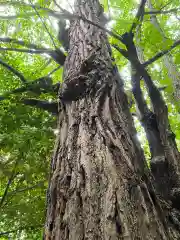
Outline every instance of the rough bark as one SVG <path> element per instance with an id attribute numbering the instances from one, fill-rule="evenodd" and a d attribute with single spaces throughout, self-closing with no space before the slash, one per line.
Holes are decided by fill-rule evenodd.
<path id="1" fill-rule="evenodd" d="M 168 225 L 168 219 L 162 211 L 159 203 L 155 196 L 153 188 L 146 174 L 147 170 L 143 154 L 134 134 L 136 134 L 128 107 L 121 80 L 111 58 L 111 53 L 106 36 L 103 31 L 81 20 L 75 20 L 70 26 L 70 50 L 65 62 L 64 85 L 60 93 L 62 108 L 58 125 L 59 131 L 52 163 L 52 170 L 49 188 L 47 216 L 44 239 L 48 240 L 53 239 L 87 240 L 124 239 L 179 239 L 179 232 L 172 225 Z M 100 6 L 97 0 L 86 1 L 76 0 L 76 14 L 82 15 L 92 21 L 99 23 L 98 14 Z"/>
<path id="2" fill-rule="evenodd" d="M 156 180 L 154 181 L 156 189 L 165 199 L 173 201 L 173 206 L 179 209 L 179 204 L 176 203 L 180 200 L 180 192 L 179 188 L 180 184 L 180 167 L 179 163 L 180 157 L 176 144 L 175 140 L 175 136 L 172 132 L 170 126 L 168 118 L 168 110 L 166 105 L 158 89 L 153 82 L 148 72 L 140 62 L 138 58 L 137 52 L 134 44 L 132 32 L 123 34 L 123 43 L 126 45 L 127 51 L 125 55 L 130 61 L 133 69 L 134 75 L 132 79 L 133 91 L 136 101 L 141 112 L 142 116 L 141 122 L 144 127 L 151 149 L 153 153 L 151 161 L 151 169 Z M 149 112 L 145 103 L 142 97 L 142 93 L 140 89 L 140 85 L 136 83 L 141 75 L 145 82 L 151 102 L 153 112 Z M 159 144 L 155 145 L 159 140 L 161 140 Z M 149 119 L 153 117 L 153 119 Z"/>
<path id="3" fill-rule="evenodd" d="M 147 139 L 149 144 L 151 155 L 151 162 L 150 160 L 151 171 L 154 177 L 153 182 L 156 190 L 158 194 L 169 200 L 174 201 L 171 195 L 172 190 L 174 187 L 174 181 L 171 176 L 171 171 L 169 165 L 173 164 L 168 164 L 168 160 L 166 160 L 165 152 L 164 147 L 161 141 L 160 134 L 157 121 L 156 116 L 148 107 L 146 102 L 143 97 L 143 94 L 141 90 L 140 81 L 140 77 L 138 73 L 137 73 L 135 69 L 132 73 L 132 84 L 133 92 L 138 110 L 140 111 L 140 115 L 138 117 L 145 131 Z M 137 57 L 142 65 L 145 61 L 144 60 L 144 56 L 142 48 L 140 46 L 140 27 L 142 26 L 137 26 L 137 30 L 135 34 L 136 41 L 136 45 Z M 175 183 L 176 187 L 179 184 Z M 174 204 L 177 206 L 179 204 Z"/>

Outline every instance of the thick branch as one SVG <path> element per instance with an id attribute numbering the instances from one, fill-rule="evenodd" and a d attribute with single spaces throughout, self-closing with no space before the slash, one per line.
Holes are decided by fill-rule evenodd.
<path id="1" fill-rule="evenodd" d="M 22 74 L 15 69 L 13 67 L 6 63 L 2 60 L 0 58 L 0 64 L 16 75 L 16 76 L 20 78 L 20 79 L 23 84 L 27 83 L 27 81 Z"/>
<path id="2" fill-rule="evenodd" d="M 48 55 L 52 57 L 54 60 L 55 61 L 62 66 L 63 66 L 66 58 L 65 54 L 59 49 L 55 49 L 57 50 L 53 50 L 48 53 Z"/>
<path id="3" fill-rule="evenodd" d="M 41 100 L 33 99 L 24 99 L 22 102 L 23 104 L 38 108 L 49 112 L 53 114 L 53 115 L 57 115 L 58 113 L 58 106 L 57 102 L 50 102 Z"/>
<path id="4" fill-rule="evenodd" d="M 40 182 L 32 186 L 26 188 L 20 189 L 16 189 L 18 190 L 7 193 L 7 196 L 13 195 L 27 191 L 40 187 L 42 187 L 44 185 L 45 181 L 40 181 Z"/>
<path id="5" fill-rule="evenodd" d="M 53 51 L 54 50 L 42 49 L 33 49 L 35 50 L 30 49 L 26 49 L 12 48 L 6 48 L 0 47 L 0 51 L 12 51 L 21 52 L 33 54 L 46 54 L 44 53 L 49 54 L 49 52 Z"/>
<path id="6" fill-rule="evenodd" d="M 54 50 L 42 48 L 34 49 L 35 50 L 31 49 L 27 49 L 13 48 L 6 48 L 0 47 L 0 51 L 11 51 L 27 53 L 32 54 L 47 54 L 53 58 L 56 62 L 62 65 L 63 65 L 66 57 L 64 53 L 59 49 Z"/>
<path id="7" fill-rule="evenodd" d="M 145 67 L 149 65 L 150 64 L 151 64 L 166 54 L 172 50 L 179 45 L 180 45 L 180 40 L 179 40 L 175 42 L 169 49 L 162 51 L 155 55 L 155 56 L 144 63 L 143 66 L 145 66 Z"/>
<path id="8" fill-rule="evenodd" d="M 8 180 L 8 182 L 6 186 L 5 190 L 0 202 L 0 208 L 1 208 L 3 204 L 8 193 L 9 188 L 11 184 L 17 175 L 18 174 L 14 172 L 16 172 L 16 168 L 18 164 L 19 160 L 16 160 L 14 167 Z"/>

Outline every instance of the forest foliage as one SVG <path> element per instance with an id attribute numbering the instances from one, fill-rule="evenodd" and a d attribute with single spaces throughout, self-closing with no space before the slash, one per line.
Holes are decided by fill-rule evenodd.
<path id="1" fill-rule="evenodd" d="M 28 1 L 6 1 L 0 0 L 0 7 L 0 217 L 0 239 L 36 239 L 40 239 L 45 218 L 46 192 L 48 184 L 48 176 L 55 138 L 57 133 L 56 124 L 56 115 L 38 108 L 34 105 L 28 104 L 29 98 L 44 101 L 48 104 L 57 103 L 57 93 L 54 89 L 63 78 L 63 68 L 53 54 L 56 49 L 62 49 L 65 58 L 66 53 L 57 38 L 57 25 L 59 9 L 55 1 L 46 0 Z M 180 97 L 180 89 L 174 87 L 174 75 L 180 84 L 180 9 L 178 0 L 152 0 L 153 11 L 146 3 L 144 18 L 136 23 L 139 28 L 135 42 L 142 50 L 145 62 L 161 52 L 171 49 L 174 43 L 179 40 L 179 44 L 170 51 L 168 56 L 173 64 L 173 77 L 169 75 L 169 70 L 161 57 L 148 66 L 148 70 L 157 87 L 164 88 L 161 92 L 167 104 L 171 127 L 176 136 L 176 142 L 180 150 L 180 101 L 175 93 L 179 91 Z M 136 15 L 140 1 L 134 0 L 102 0 L 106 15 L 111 19 L 106 28 L 120 36 L 130 30 Z M 130 72 L 130 63 L 112 46 L 117 46 L 123 49 L 124 45 L 115 37 L 109 34 L 109 40 L 111 44 L 116 64 L 122 77 L 132 113 L 136 111 L 131 89 Z M 139 139 L 144 149 L 147 161 L 150 159 L 149 147 L 143 130 L 137 118 L 134 117 Z M 38 90 L 32 86 L 34 81 L 45 76 L 52 77 L 52 82 L 47 85 L 48 89 L 38 83 Z M 71 12 L 72 8 L 72 0 L 65 3 L 59 5 Z M 14 89 L 31 86 L 27 92 L 13 92 Z M 146 100 L 151 108 L 148 95 L 142 81 L 142 87 Z M 152 16 L 156 17 L 160 27 L 155 26 L 152 21 Z M 49 9 L 56 11 L 54 15 Z"/>

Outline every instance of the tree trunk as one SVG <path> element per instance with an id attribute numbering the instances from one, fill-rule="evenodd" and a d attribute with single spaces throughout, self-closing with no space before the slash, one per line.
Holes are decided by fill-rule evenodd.
<path id="1" fill-rule="evenodd" d="M 71 23 L 70 32 L 70 50 L 65 62 L 64 83 L 60 93 L 62 108 L 59 118 L 59 132 L 52 163 L 52 171 L 49 187 L 47 216 L 44 239 L 48 240 L 55 239 L 69 240 L 142 239 L 180 239 L 179 231 L 175 229 L 174 224 L 170 225 L 168 218 L 169 214 L 167 208 L 163 213 L 150 181 L 143 153 L 136 139 L 136 133 L 128 107 L 121 80 L 116 67 L 112 62 L 111 52 L 105 33 L 98 28 L 82 20 L 75 20 Z M 98 0 L 91 0 L 87 1 L 77 0 L 75 6 L 76 14 L 81 15 L 94 22 L 100 24 L 99 20 L 100 6 Z"/>

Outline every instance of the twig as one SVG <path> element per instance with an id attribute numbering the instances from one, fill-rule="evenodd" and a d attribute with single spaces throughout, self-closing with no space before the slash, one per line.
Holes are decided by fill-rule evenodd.
<path id="1" fill-rule="evenodd" d="M 166 7 L 170 4 L 171 4 L 173 0 L 168 1 L 165 5 L 163 5 L 160 9 L 160 10 L 164 9 Z M 161 5 L 162 5 L 162 4 L 161 3 Z"/>
<path id="2" fill-rule="evenodd" d="M 45 53 L 47 54 L 55 60 L 58 64 L 63 65 L 66 57 L 64 53 L 61 50 L 57 48 L 56 50 L 43 48 L 37 48 L 37 46 L 32 44 L 31 44 L 26 45 L 30 47 L 36 46 L 36 48 L 30 49 L 14 48 L 12 48 L 0 47 L 0 51 L 11 51 L 22 52 L 32 54 L 45 54 Z M 20 41 L 16 40 L 20 45 L 24 45 L 24 41 L 18 42 Z M 5 40 L 3 41 L 9 41 L 8 38 Z"/>
<path id="3" fill-rule="evenodd" d="M 52 70 L 47 76 L 50 76 L 51 75 L 62 67 L 63 66 L 58 66 L 58 67 Z"/>
<path id="4" fill-rule="evenodd" d="M 164 11 L 160 10 L 154 11 L 145 12 L 144 14 L 146 15 L 151 14 L 156 14 L 154 15 L 161 14 L 175 13 L 178 13 L 176 12 L 180 11 L 180 8 L 176 8 L 172 9 Z"/>
<path id="5" fill-rule="evenodd" d="M 168 49 L 160 52 L 150 59 L 143 64 L 144 67 L 149 66 L 147 65 L 151 64 L 166 54 L 172 50 L 179 45 L 180 45 L 180 40 L 177 41 Z"/>
<path id="6" fill-rule="evenodd" d="M 40 19 L 43 25 L 51 40 L 55 48 L 57 48 L 53 38 L 48 29 L 43 19 L 42 18 L 34 5 L 32 5 L 32 9 L 33 8 Z M 31 3 L 32 4 L 31 0 L 29 0 Z"/>
<path id="7" fill-rule="evenodd" d="M 24 2 L 12 1 L 7 1 L 3 2 L 0 2 L 0 6 L 7 5 L 18 5 L 26 7 L 34 7 L 40 10 L 51 11 L 52 11 L 52 10 L 48 8 L 42 7 L 39 5 L 33 4 L 29 4 Z"/>
<path id="8" fill-rule="evenodd" d="M 6 63 L 1 59 L 0 60 L 0 64 L 5 67 L 10 71 L 16 75 L 16 76 L 20 78 L 21 82 L 25 84 L 27 83 L 27 81 L 22 74 L 15 69 L 13 67 Z"/>
<path id="9" fill-rule="evenodd" d="M 27 43 L 21 40 L 14 39 L 12 38 L 6 37 L 4 38 L 0 38 L 0 42 L 11 43 L 17 44 L 23 46 L 24 46 L 31 49 L 43 49 L 45 48 L 40 47 L 42 48 L 40 48 L 36 45 L 35 44 Z"/>
<path id="10" fill-rule="evenodd" d="M 64 11 L 64 9 L 55 1 L 57 0 L 53 0 L 53 1 L 58 8 L 62 11 Z"/>
<path id="11" fill-rule="evenodd" d="M 0 208 L 1 208 L 7 195 L 9 188 L 12 182 L 15 178 L 17 175 L 16 173 L 15 175 L 16 168 L 18 164 L 19 160 L 18 158 L 15 163 L 14 167 L 11 173 L 11 175 L 9 179 L 5 190 L 0 202 Z"/>

